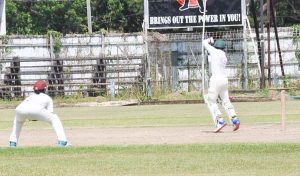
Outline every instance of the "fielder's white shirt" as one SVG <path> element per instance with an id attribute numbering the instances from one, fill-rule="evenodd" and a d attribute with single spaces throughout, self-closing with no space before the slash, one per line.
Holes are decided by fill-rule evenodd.
<path id="1" fill-rule="evenodd" d="M 53 101 L 51 97 L 46 94 L 43 93 L 37 94 L 34 93 L 25 99 L 16 109 L 28 106 L 28 105 L 37 106 L 37 108 L 44 108 L 50 112 L 52 113 L 53 111 Z"/>
<path id="2" fill-rule="evenodd" d="M 212 77 L 213 76 L 223 76 L 227 77 L 226 66 L 227 62 L 227 58 L 225 53 L 223 50 L 217 49 L 209 44 L 209 40 L 211 39 L 207 39 L 202 42 L 202 43 L 205 49 L 209 52 L 210 56 L 208 61 L 209 61 L 211 68 Z"/>

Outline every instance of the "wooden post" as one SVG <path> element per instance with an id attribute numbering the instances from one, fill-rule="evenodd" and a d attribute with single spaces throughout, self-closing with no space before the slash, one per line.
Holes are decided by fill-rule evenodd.
<path id="1" fill-rule="evenodd" d="M 286 129 L 286 103 L 285 90 L 281 90 L 281 119 L 282 131 L 285 131 Z"/>
<path id="2" fill-rule="evenodd" d="M 260 43 L 261 49 L 260 47 L 261 61 L 260 59 L 262 73 L 261 78 L 261 83 L 260 88 L 264 88 L 266 87 L 265 82 L 265 53 L 264 36 L 264 21 L 263 16 L 264 18 L 263 10 L 264 0 L 260 0 L 260 29 L 261 41 L 260 39 L 261 45 Z"/>
<path id="3" fill-rule="evenodd" d="M 91 9 L 90 0 L 86 0 L 87 11 L 88 29 L 89 34 L 93 33 L 92 32 L 92 23 L 91 20 L 92 22 L 91 17 Z"/>
<path id="4" fill-rule="evenodd" d="M 271 50 L 270 43 L 271 45 L 270 39 L 271 41 L 270 32 L 271 23 L 270 16 L 270 0 L 267 0 L 267 46 L 268 44 L 267 48 L 268 52 L 267 51 L 268 55 L 268 67 L 267 65 L 268 73 L 268 86 L 269 88 L 272 87 L 272 80 L 271 76 L 272 78 L 271 71 Z"/>
<path id="5" fill-rule="evenodd" d="M 2 35 L 6 35 L 6 4 L 5 0 L 1 0 L 0 3 L 0 33 L 1 37 Z"/>
<path id="6" fill-rule="evenodd" d="M 188 92 L 191 92 L 191 82 L 190 78 L 191 80 L 190 69 L 190 60 L 188 56 L 187 60 L 188 59 L 187 67 L 188 71 Z"/>

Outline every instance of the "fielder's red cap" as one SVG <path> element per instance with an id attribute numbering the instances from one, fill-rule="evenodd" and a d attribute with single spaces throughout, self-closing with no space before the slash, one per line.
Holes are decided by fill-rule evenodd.
<path id="1" fill-rule="evenodd" d="M 33 89 L 36 90 L 44 90 L 47 86 L 46 82 L 42 80 L 39 80 L 34 84 Z"/>

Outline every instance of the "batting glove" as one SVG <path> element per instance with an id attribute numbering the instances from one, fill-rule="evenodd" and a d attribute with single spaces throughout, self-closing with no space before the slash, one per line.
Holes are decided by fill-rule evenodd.
<path id="1" fill-rule="evenodd" d="M 214 40 L 213 37 L 211 37 L 209 38 L 209 42 L 212 46 L 214 44 Z"/>

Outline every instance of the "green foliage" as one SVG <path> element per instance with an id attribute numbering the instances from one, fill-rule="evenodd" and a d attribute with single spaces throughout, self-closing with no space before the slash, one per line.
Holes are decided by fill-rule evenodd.
<path id="1" fill-rule="evenodd" d="M 298 23 L 297 25 L 293 25 L 294 32 L 293 33 L 293 42 L 296 47 L 295 55 L 298 61 L 299 68 L 300 66 L 300 26 Z"/>
<path id="2" fill-rule="evenodd" d="M 43 35 L 52 30 L 54 31 L 58 31 L 63 34 L 76 33 L 85 33 L 88 31 L 87 27 L 87 23 L 86 0 L 58 1 L 24 1 L 6 0 L 7 13 L 7 34 L 18 34 L 25 35 L 30 34 L 37 35 Z M 94 32 L 101 31 L 104 29 L 109 31 L 128 32 L 137 32 L 142 30 L 143 12 L 143 0 L 129 0 L 125 1 L 111 0 L 91 0 L 92 27 Z"/>
<path id="3" fill-rule="evenodd" d="M 269 90 L 267 89 L 261 89 L 257 91 L 257 94 L 258 96 L 267 97 L 269 96 Z"/>
<path id="4" fill-rule="evenodd" d="M 130 1 L 125 1 L 124 6 L 125 7 L 124 10 L 123 14 L 125 17 L 127 21 L 127 22 L 124 26 L 124 32 L 137 32 L 142 31 L 143 15 L 144 11 L 143 0 L 128 0 Z"/>
<path id="5" fill-rule="evenodd" d="M 124 4 L 119 1 L 112 0 L 108 0 L 108 12 L 105 16 L 106 21 L 109 21 L 109 29 L 114 29 L 119 31 L 123 31 L 123 29 L 122 27 L 126 21 L 126 20 L 122 12 L 124 9 Z"/>
<path id="6" fill-rule="evenodd" d="M 300 80 L 298 79 L 297 80 L 289 81 L 288 84 L 289 91 L 288 89 L 288 94 L 292 96 L 295 96 L 299 95 L 300 85 Z"/>
<path id="7" fill-rule="evenodd" d="M 121 87 L 116 95 L 116 99 L 123 100 L 136 99 L 141 102 L 149 100 L 150 97 L 147 97 L 146 93 L 138 83 L 137 85 L 133 85 L 131 88 Z"/>
<path id="8" fill-rule="evenodd" d="M 300 89 L 300 79 L 298 79 L 292 82 L 290 82 L 290 88 L 295 88 Z"/>
<path id="9" fill-rule="evenodd" d="M 279 26 L 290 26 L 294 24 L 299 24 L 300 20 L 300 16 L 299 12 L 300 2 L 299 0 L 288 0 L 290 1 L 278 0 L 280 1 L 276 1 L 275 7 L 276 11 L 277 21 Z"/>
<path id="10" fill-rule="evenodd" d="M 54 104 L 72 104 L 88 102 L 100 102 L 107 101 L 109 100 L 105 97 L 100 96 L 96 97 L 86 97 L 81 93 L 77 93 L 77 94 L 65 96 L 58 96 L 54 97 Z"/>
<path id="11" fill-rule="evenodd" d="M 292 88 L 288 90 L 288 95 L 293 96 L 297 96 L 298 95 L 297 91 L 298 93 L 297 89 L 293 88 Z"/>
<path id="12" fill-rule="evenodd" d="M 289 75 L 285 75 L 283 79 L 283 82 L 284 86 L 288 88 L 292 86 L 290 85 L 291 83 L 291 76 Z"/>
<path id="13" fill-rule="evenodd" d="M 295 24 L 299 24 L 300 20 L 300 12 L 299 14 L 300 1 L 298 0 L 276 0 L 278 1 L 273 1 L 275 10 L 277 26 L 283 27 L 287 26 L 291 26 Z M 256 15 L 259 21 L 260 7 L 260 1 L 258 0 L 254 0 L 255 2 Z M 264 18 L 265 22 L 266 24 L 267 16 L 267 9 L 264 13 L 263 20 Z M 250 22 L 253 23 L 253 18 L 251 13 L 250 16 Z M 264 5 L 267 5 L 267 1 L 262 1 L 266 4 Z M 252 23 L 251 26 L 254 26 Z"/>
<path id="14" fill-rule="evenodd" d="M 2 45 L 5 45 L 9 44 L 9 37 L 6 35 L 2 35 L 4 36 L 0 36 L 0 40 Z M 3 48 L 5 49 L 1 51 L 3 55 L 4 54 L 10 54 L 12 51 L 11 47 L 6 46 Z M 3 68 L 0 69 L 1 71 L 2 69 Z M 2 68 L 2 65 L 1 66 Z"/>
<path id="15" fill-rule="evenodd" d="M 53 49 L 55 54 L 58 54 L 59 53 L 62 46 L 62 44 L 61 40 L 62 34 L 60 32 L 54 31 L 49 31 L 48 30 L 47 35 L 49 39 L 52 35 L 53 41 Z"/>

